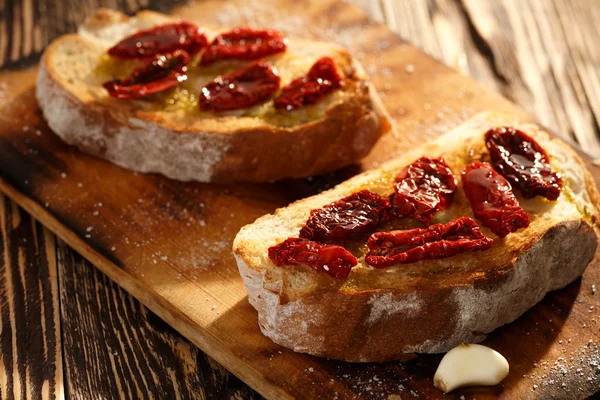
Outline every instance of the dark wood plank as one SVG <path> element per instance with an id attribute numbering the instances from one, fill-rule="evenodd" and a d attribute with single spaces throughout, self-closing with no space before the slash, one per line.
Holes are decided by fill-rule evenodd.
<path id="1" fill-rule="evenodd" d="M 63 350 L 66 392 L 69 397 L 81 399 L 142 398 L 149 396 L 160 398 L 203 399 L 253 399 L 261 397 L 201 351 L 80 256 L 60 240 L 58 250 L 59 277 L 63 335 Z"/>
<path id="2" fill-rule="evenodd" d="M 4 196 L 0 194 L 0 218 L 1 224 L 0 247 L 0 399 L 51 399 L 63 397 L 63 377 L 59 309 L 58 286 L 54 236 L 22 210 Z"/>
<path id="3" fill-rule="evenodd" d="M 0 3 L 0 68 L 21 68 L 36 62 L 44 48 L 56 38 L 64 34 L 76 31 L 78 27 L 89 14 L 97 8 L 102 7 L 117 9 L 128 14 L 133 14 L 143 8 L 149 8 L 163 12 L 167 12 L 174 6 L 186 0 L 63 0 L 57 1 L 35 0 L 5 0 Z"/>
<path id="4" fill-rule="evenodd" d="M 488 88 L 498 92 L 520 105 L 537 119 L 563 137 L 569 138 L 580 144 L 588 153 L 600 158 L 600 45 L 600 30 L 597 23 L 600 16 L 600 2 L 593 0 L 540 0 L 521 2 L 510 0 L 495 1 L 463 0 L 397 1 L 393 0 L 355 0 L 366 8 L 375 19 L 385 23 L 404 38 L 463 74 L 470 76 Z"/>

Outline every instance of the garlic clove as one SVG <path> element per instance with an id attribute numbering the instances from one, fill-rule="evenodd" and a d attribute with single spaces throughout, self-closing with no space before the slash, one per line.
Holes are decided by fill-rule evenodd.
<path id="1" fill-rule="evenodd" d="M 498 385 L 508 374 L 509 370 L 509 365 L 507 361 L 500 353 L 486 346 L 475 344 L 466 344 L 462 343 L 448 352 L 442 359 L 438 367 L 434 376 L 434 386 L 446 393 L 461 387 L 481 385 L 488 386 Z"/>

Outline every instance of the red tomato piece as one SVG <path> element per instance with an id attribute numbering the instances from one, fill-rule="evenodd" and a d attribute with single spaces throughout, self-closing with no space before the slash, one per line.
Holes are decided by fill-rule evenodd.
<path id="1" fill-rule="evenodd" d="M 343 86 L 343 79 L 337 68 L 334 60 L 329 57 L 322 57 L 315 62 L 306 76 L 295 79 L 283 88 L 281 94 L 275 99 L 274 103 L 275 109 L 284 109 L 288 111 L 300 108 L 305 105 L 314 104 L 328 93 Z"/>
<path id="2" fill-rule="evenodd" d="M 223 76 L 219 76 L 214 80 L 203 88 L 199 95 L 199 106 L 201 109 L 210 110 L 218 112 L 246 108 L 250 107 L 265 101 L 273 95 L 278 90 L 280 82 L 280 77 L 278 71 L 268 62 L 259 60 L 254 63 Z"/>
<path id="3" fill-rule="evenodd" d="M 489 129 L 485 136 L 486 144 L 492 160 L 493 167 L 510 182 L 513 187 L 518 188 L 524 198 L 532 198 L 539 195 L 555 201 L 561 193 L 562 181 L 560 175 L 552 170 L 547 153 L 533 138 L 521 131 L 510 127 Z"/>
<path id="4" fill-rule="evenodd" d="M 288 238 L 283 242 L 268 249 L 268 255 L 270 260 L 279 267 L 287 265 L 305 265 L 317 271 L 325 272 L 335 278 L 345 278 L 349 275 L 351 268 L 357 265 L 357 259 L 348 251 L 340 246 L 329 244 L 324 244 L 300 238 Z"/>
<path id="5" fill-rule="evenodd" d="M 169 54 L 160 54 L 134 70 L 131 74 L 122 80 L 113 80 L 103 83 L 103 87 L 109 92 L 110 96 L 122 99 L 140 98 L 145 96 L 172 88 L 176 86 L 187 79 L 187 65 L 191 59 L 185 51 L 179 50 Z"/>
<path id="6" fill-rule="evenodd" d="M 271 30 L 258 30 L 247 28 L 236 28 L 234 30 L 221 34 L 215 38 L 202 56 L 201 65 L 207 65 L 217 61 L 226 59 L 249 60 L 254 60 L 275 54 L 283 52 L 287 49 L 287 40 L 281 33 Z"/>
<path id="7" fill-rule="evenodd" d="M 306 224 L 300 231 L 300 237 L 318 241 L 330 241 L 344 239 L 352 235 L 373 231 L 378 224 L 389 220 L 391 207 L 389 200 L 375 193 L 366 190 L 362 190 L 318 209 L 312 210 Z"/>
<path id="8" fill-rule="evenodd" d="M 529 226 L 530 221 L 529 217 L 521 207 L 512 190 L 510 183 L 501 175 L 496 172 L 488 163 L 474 162 L 466 167 L 462 174 L 463 188 L 473 210 L 475 216 L 496 235 L 503 238 L 510 233 Z"/>
<path id="9" fill-rule="evenodd" d="M 407 230 L 399 230 L 387 232 L 377 232 L 371 235 L 368 241 L 369 252 L 365 258 L 366 263 L 376 268 L 384 268 L 392 265 L 412 263 L 423 260 L 427 260 L 447 258 L 460 253 L 485 250 L 492 246 L 493 240 L 483 235 L 475 221 L 466 217 L 462 217 L 445 224 L 435 224 L 423 229 L 419 228 Z"/>
<path id="10" fill-rule="evenodd" d="M 422 157 L 404 168 L 395 179 L 395 194 L 393 198 L 393 204 L 397 215 L 409 217 L 428 225 L 437 211 L 448 208 L 453 198 L 457 185 L 454 173 L 442 158 Z"/>
<path id="11" fill-rule="evenodd" d="M 108 50 L 108 54 L 115 57 L 125 59 L 145 58 L 154 56 L 161 53 L 170 53 L 176 50 L 183 50 L 192 55 L 196 54 L 206 47 L 208 43 L 206 36 L 197 25 L 187 22 L 178 22 L 157 26 L 147 30 L 140 31 L 122 40 L 118 43 Z"/>

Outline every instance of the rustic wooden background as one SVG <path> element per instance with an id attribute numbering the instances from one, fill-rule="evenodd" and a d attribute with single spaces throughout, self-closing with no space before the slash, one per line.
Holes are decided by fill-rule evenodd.
<path id="1" fill-rule="evenodd" d="M 259 398 L 257 394 L 205 355 L 79 256 L 9 200 L 0 196 L 0 398 L 54 398 L 60 396 L 83 398 L 141 397 L 149 393 L 158 398 Z M 578 143 L 600 160 L 600 2 L 596 0 L 350 0 L 365 8 L 374 19 L 385 23 L 403 37 L 445 63 L 516 102 L 553 130 Z M 74 30 L 86 15 L 97 6 L 117 8 L 132 13 L 144 6 L 166 12 L 175 2 L 155 0 L 0 0 L 0 67 L 18 69 L 35 63 L 45 45 L 58 35 Z"/>

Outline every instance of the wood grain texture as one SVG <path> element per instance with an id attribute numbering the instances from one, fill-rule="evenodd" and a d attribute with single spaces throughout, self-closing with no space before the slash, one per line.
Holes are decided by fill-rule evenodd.
<path id="1" fill-rule="evenodd" d="M 63 397 L 62 363 L 57 272 L 54 236 L 4 196 L 0 194 L 0 218 L 2 235 L 0 237 L 0 399 L 51 399 Z"/>
<path id="2" fill-rule="evenodd" d="M 501 91 L 521 104 L 547 125 L 576 139 L 574 126 L 585 127 L 577 130 L 596 140 L 598 131 L 594 121 L 598 113 L 598 63 L 597 28 L 592 21 L 598 19 L 598 4 L 591 0 L 574 2 L 562 1 L 539 1 L 536 5 L 545 11 L 522 15 L 513 11 L 518 2 L 432 1 L 424 2 L 372 0 L 352 0 L 366 7 L 372 17 L 386 23 L 409 40 L 463 73 L 470 74 L 486 86 Z M 144 1 L 89 1 L 73 3 L 57 0 L 55 9 L 43 2 L 38 3 L 8 1 L 0 7 L 0 64 L 15 68 L 32 63 L 42 46 L 57 35 L 75 28 L 87 12 L 100 4 L 133 13 Z M 105 344 L 105 335 L 115 335 L 114 330 L 91 329 L 110 317 L 110 310 L 103 301 L 96 299 L 96 309 L 91 300 L 95 298 L 94 291 L 105 291 L 108 298 L 123 298 L 122 304 L 128 304 L 127 295 L 95 270 L 93 274 L 80 274 L 77 285 L 69 285 L 66 293 L 61 286 L 61 296 L 67 299 L 88 298 L 89 334 L 84 346 L 89 353 Z M 85 377 L 87 371 L 94 373 L 94 362 L 105 363 L 99 370 L 114 372 L 112 365 L 119 371 L 131 369 L 129 357 L 88 358 L 80 365 L 75 387 L 81 397 L 91 382 L 105 382 L 94 389 L 98 397 L 110 397 L 99 390 L 120 377 L 112 378 L 101 374 Z M 545 48 L 539 48 L 541 42 L 528 38 L 532 29 L 514 31 L 512 24 L 521 18 L 535 26 L 545 26 L 544 31 L 569 48 L 569 54 L 577 55 L 571 60 L 564 52 L 565 47 L 560 48 L 559 57 L 544 57 Z M 166 364 L 176 369 L 190 358 L 186 352 L 167 351 L 162 364 L 149 362 L 142 368 L 155 374 L 162 374 Z M 153 324 L 154 319 L 132 303 L 132 312 L 140 319 L 129 319 L 132 329 L 139 324 L 141 331 L 161 331 Z M 533 41 L 524 48 L 537 49 L 536 63 L 519 63 L 520 59 L 514 53 L 515 46 L 528 40 Z M 153 346 L 167 343 L 174 348 L 186 345 L 186 341 L 168 331 L 151 342 Z M 580 81 L 575 102 L 568 89 L 553 90 L 554 79 L 545 79 L 556 74 L 562 82 Z M 211 363 L 198 357 L 198 370 L 207 372 L 205 380 L 186 379 L 204 387 L 209 379 Z M 60 264 L 72 269 L 79 259 L 62 246 Z M 354 381 L 356 395 L 362 395 L 367 387 L 378 382 L 367 375 L 364 382 Z M 410 395 L 410 376 L 400 370 L 397 386 L 406 389 L 401 392 Z M 303 185 L 295 195 L 307 195 L 316 189 Z M 539 349 L 550 348 L 555 336 L 551 336 L 539 345 Z M 162 9 L 168 8 L 168 2 L 149 2 L 151 7 Z M 140 342 L 132 341 L 130 352 L 141 352 Z M 531 373 L 543 376 L 548 368 L 540 362 L 539 370 Z M 589 292 L 589 282 L 597 282 L 589 277 L 579 289 Z M 413 368 L 422 373 L 433 373 L 417 363 Z M 26 22 L 32 9 L 39 19 Z M 16 55 L 12 61 L 6 58 L 8 48 Z M 13 21 L 12 28 L 6 33 L 6 21 Z M 77 368 L 73 360 L 69 373 L 75 373 Z M 327 179 L 319 179 L 319 185 L 329 185 Z M 547 15 L 560 17 L 560 25 L 553 19 Z M 579 398 L 590 392 L 585 390 L 575 396 Z M 407 110 L 401 107 L 396 114 L 405 114 Z M 188 393 L 189 389 L 179 387 L 180 393 Z M 578 293 L 567 296 L 567 303 Z M 240 15 L 239 11 L 230 9 L 233 15 Z M 135 387 L 135 383 L 128 382 L 124 386 Z M 568 67 L 574 61 L 577 70 Z M 422 107 L 432 108 L 431 104 L 423 103 Z M 123 380 L 134 379 L 130 373 Z M 562 121 L 560 125 L 553 124 L 553 120 Z M 482 12 L 486 19 L 477 19 Z M 387 389 L 394 382 L 386 381 Z M 35 28 L 30 32 L 26 24 Z M 529 78 L 522 78 L 525 71 Z M 7 88 L 0 86 L 0 93 Z M 506 9 L 512 6 L 510 15 Z M 495 28 L 487 31 L 490 24 Z M 217 366 L 215 376 L 220 374 Z M 77 360 L 76 353 L 70 355 Z M 75 330 L 74 341 L 78 340 Z"/>
<path id="3" fill-rule="evenodd" d="M 166 1 L 160 0 L 65 0 L 56 1 L 36 0 L 4 0 L 0 5 L 0 67 L 11 68 L 22 68 L 36 62 L 44 48 L 58 36 L 75 31 L 84 18 L 97 8 L 102 7 L 117 9 L 129 14 L 132 14 L 143 8 L 149 8 L 165 12 L 183 0 Z"/>
<path id="4" fill-rule="evenodd" d="M 397 1 L 393 0 L 356 0 L 375 20 L 385 23 L 402 37 L 453 68 L 520 105 L 542 123 L 563 137 L 572 139 L 593 156 L 600 158 L 600 45 L 600 30 L 598 26 L 600 15 L 600 3 L 594 0 L 536 0 L 523 2 L 511 0 L 492 1 L 460 0 Z"/>
<path id="5" fill-rule="evenodd" d="M 261 398 L 256 393 L 186 340 L 158 317 L 121 289 L 117 285 L 71 249 L 63 242 L 59 240 L 58 251 L 59 274 L 65 368 L 66 392 L 68 397 L 80 399 L 142 398 L 219 399 L 223 398 L 246 399 Z"/>

